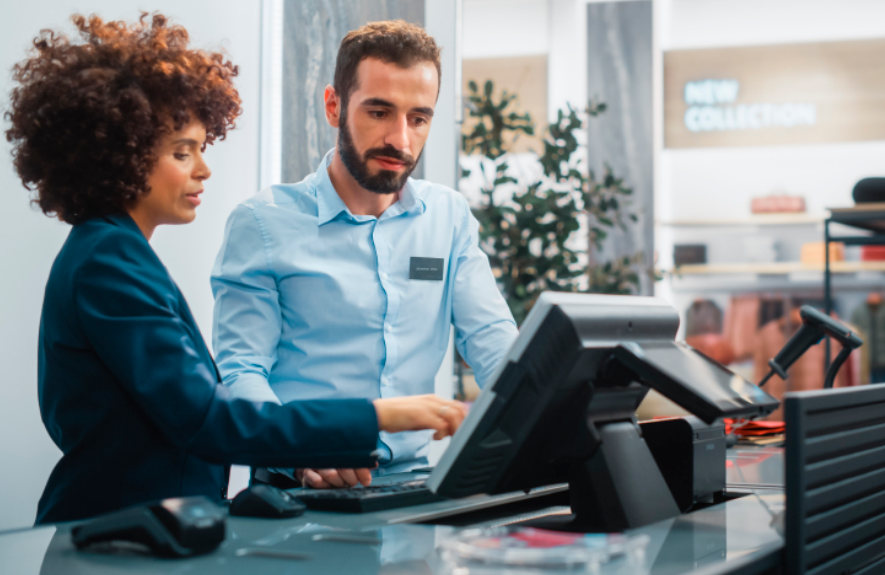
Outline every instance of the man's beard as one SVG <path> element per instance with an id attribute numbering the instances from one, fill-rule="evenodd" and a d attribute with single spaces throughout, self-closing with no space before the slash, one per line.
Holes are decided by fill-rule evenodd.
<path id="1" fill-rule="evenodd" d="M 414 170 L 421 156 L 415 158 L 400 151 L 389 145 L 379 148 L 370 148 L 361 158 L 355 147 L 346 122 L 346 117 L 342 117 L 339 127 L 338 142 L 338 151 L 344 165 L 350 174 L 362 188 L 377 194 L 389 194 L 399 192 L 405 185 L 408 178 Z M 380 156 L 388 157 L 404 163 L 404 171 L 401 175 L 394 171 L 381 169 L 377 174 L 372 174 L 368 166 L 368 162 L 371 158 Z"/>

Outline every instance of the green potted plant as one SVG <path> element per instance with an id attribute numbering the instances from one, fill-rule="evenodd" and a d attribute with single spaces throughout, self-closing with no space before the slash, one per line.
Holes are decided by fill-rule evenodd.
<path id="1" fill-rule="evenodd" d="M 632 191 L 606 164 L 601 179 L 589 169 L 579 153 L 581 146 L 577 136 L 587 122 L 605 112 L 605 103 L 591 101 L 581 113 L 571 107 L 558 111 L 556 121 L 550 124 L 543 137 L 543 152 L 537 156 L 543 175 L 533 181 L 520 181 L 509 173 L 507 136 L 534 135 L 534 125 L 530 115 L 512 111 L 516 96 L 505 91 L 496 99 L 492 81 L 486 81 L 481 92 L 471 80 L 467 99 L 470 118 L 475 119 L 469 132 L 462 135 L 462 152 L 482 156 L 481 201 L 472 209 L 480 224 L 481 247 L 488 254 L 493 271 L 517 323 L 521 324 L 537 297 L 545 290 L 615 294 L 634 294 L 638 288 L 643 252 L 603 262 L 596 261 L 596 253 L 616 226 L 626 229 L 628 222 L 637 222 L 637 217 L 629 208 Z M 509 186 L 514 192 L 504 201 L 496 191 L 502 186 Z M 583 242 L 575 236 L 583 227 L 587 236 Z M 462 178 L 470 176 L 470 171 L 462 168 Z"/>

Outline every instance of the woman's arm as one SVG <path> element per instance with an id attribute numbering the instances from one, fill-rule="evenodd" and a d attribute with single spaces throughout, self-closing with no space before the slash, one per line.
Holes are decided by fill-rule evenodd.
<path id="1" fill-rule="evenodd" d="M 133 401 L 169 441 L 211 462 L 287 467 L 366 467 L 375 463 L 370 454 L 376 447 L 378 420 L 374 406 L 367 399 L 317 400 L 294 402 L 284 406 L 231 399 L 229 390 L 217 383 L 214 369 L 202 344 L 196 326 L 185 321 L 179 312 L 180 300 L 173 282 L 148 243 L 133 233 L 116 230 L 98 242 L 78 272 L 73 286 L 80 324 L 89 343 Z"/>

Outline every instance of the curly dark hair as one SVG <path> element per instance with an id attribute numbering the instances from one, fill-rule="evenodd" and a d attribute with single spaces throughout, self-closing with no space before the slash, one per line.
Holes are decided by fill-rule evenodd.
<path id="1" fill-rule="evenodd" d="M 44 213 L 74 225 L 95 217 L 123 213 L 150 191 L 146 181 L 156 162 L 155 150 L 162 137 L 196 119 L 207 129 L 207 143 L 224 138 L 241 112 L 241 100 L 232 82 L 239 69 L 219 53 L 188 48 L 189 36 L 183 26 L 171 25 L 165 15 L 142 13 L 140 20 L 132 24 L 76 15 L 71 18 L 78 31 L 78 42 L 50 29 L 41 31 L 28 58 L 13 66 L 13 79 L 19 84 L 13 89 L 5 119 L 12 123 L 5 136 L 13 145 L 12 154 L 15 168 L 26 189 L 38 191 L 34 200 Z"/>
<path id="2" fill-rule="evenodd" d="M 341 115 L 342 121 L 346 116 L 346 110 L 350 96 L 357 86 L 357 71 L 360 61 L 371 57 L 406 69 L 420 62 L 428 61 L 434 64 L 441 83 L 441 49 L 430 35 L 422 27 L 399 20 L 385 21 L 372 22 L 348 33 L 341 42 L 337 56 L 333 84 L 341 100 L 342 111 Z"/>

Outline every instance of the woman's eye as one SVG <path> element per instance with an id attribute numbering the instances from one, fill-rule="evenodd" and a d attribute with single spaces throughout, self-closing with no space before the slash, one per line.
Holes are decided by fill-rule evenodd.
<path id="1" fill-rule="evenodd" d="M 181 153 L 175 153 L 174 156 L 177 160 L 183 160 L 190 156 L 189 154 Z"/>

